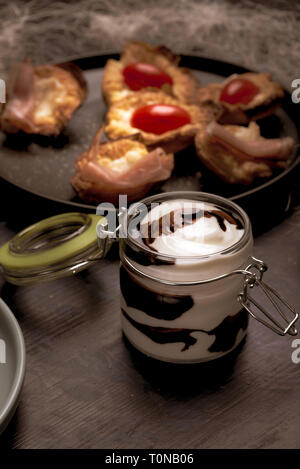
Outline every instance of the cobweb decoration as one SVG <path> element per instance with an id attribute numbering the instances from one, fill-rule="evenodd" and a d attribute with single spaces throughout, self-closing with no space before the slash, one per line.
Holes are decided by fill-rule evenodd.
<path id="1" fill-rule="evenodd" d="M 292 79 L 298 77 L 297 72 L 300 54 L 300 3 L 296 1 L 265 1 L 245 0 L 238 2 L 231 0 L 160 0 L 90 0 L 66 1 L 42 1 L 0 0 L 1 29 L 0 34 L 0 72 L 4 77 L 9 62 L 30 57 L 34 63 L 57 62 L 70 57 L 100 54 L 106 51 L 118 51 L 127 40 L 139 40 L 155 44 L 164 44 L 178 52 L 195 52 L 201 55 L 239 64 L 251 69 L 268 71 L 289 89 Z"/>

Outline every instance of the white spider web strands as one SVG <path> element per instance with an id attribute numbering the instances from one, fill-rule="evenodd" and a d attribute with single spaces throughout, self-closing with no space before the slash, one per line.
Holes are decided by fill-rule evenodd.
<path id="1" fill-rule="evenodd" d="M 139 40 L 155 44 L 164 44 L 177 51 L 196 52 L 201 55 L 240 64 L 250 69 L 268 71 L 278 80 L 289 88 L 292 79 L 299 75 L 300 39 L 300 3 L 296 1 L 265 1 L 245 0 L 238 2 L 231 0 L 160 0 L 123 0 L 29 1 L 13 0 L 9 2 L 0 0 L 1 31 L 0 36 L 0 73 L 4 74 L 9 62 L 30 57 L 34 63 L 58 62 L 68 57 L 100 54 L 106 51 L 118 51 L 128 40 Z"/>

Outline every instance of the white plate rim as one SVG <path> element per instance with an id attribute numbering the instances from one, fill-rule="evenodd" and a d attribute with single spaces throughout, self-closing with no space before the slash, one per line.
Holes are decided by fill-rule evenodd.
<path id="1" fill-rule="evenodd" d="M 26 354 L 24 338 L 20 327 L 13 313 L 4 301 L 0 297 L 0 314 L 5 317 L 10 326 L 17 345 L 16 349 L 17 359 L 17 368 L 16 366 L 14 381 L 5 404 L 0 410 L 0 434 L 3 432 L 13 415 L 18 403 L 24 380 L 26 364 Z"/>

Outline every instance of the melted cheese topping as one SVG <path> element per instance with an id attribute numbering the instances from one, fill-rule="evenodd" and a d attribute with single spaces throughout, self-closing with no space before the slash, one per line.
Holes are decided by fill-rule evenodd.
<path id="1" fill-rule="evenodd" d="M 53 77 L 48 78 L 44 78 L 37 80 L 36 87 L 37 93 L 37 97 L 36 101 L 37 103 L 34 114 L 35 119 L 39 121 L 44 120 L 46 121 L 54 119 L 54 113 L 56 106 L 65 103 L 67 97 L 67 93 L 65 88 L 60 82 L 60 81 Z"/>
<path id="2" fill-rule="evenodd" d="M 225 126 L 226 129 L 233 134 L 238 138 L 243 141 L 254 141 L 258 140 L 261 136 L 260 135 L 260 129 L 258 125 L 254 122 L 250 122 L 249 126 L 248 127 L 238 126 Z"/>
<path id="3" fill-rule="evenodd" d="M 111 100 L 114 104 L 115 103 L 120 100 L 124 99 L 128 94 L 132 94 L 131 93 L 129 90 L 125 89 L 124 90 L 118 91 L 113 91 L 111 94 Z"/>
<path id="4" fill-rule="evenodd" d="M 128 150 L 125 154 L 118 158 L 113 159 L 106 156 L 99 156 L 98 159 L 99 164 L 103 165 L 119 173 L 124 173 L 128 171 L 132 166 L 140 160 L 148 153 L 145 147 L 139 145 Z"/>

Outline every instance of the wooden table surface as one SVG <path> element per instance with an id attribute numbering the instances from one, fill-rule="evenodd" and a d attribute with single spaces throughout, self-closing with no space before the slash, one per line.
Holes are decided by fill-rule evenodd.
<path id="1" fill-rule="evenodd" d="M 155 364 L 132 351 L 122 338 L 120 323 L 118 271 L 120 267 L 116 248 L 106 260 L 75 276 L 41 285 L 15 287 L 1 280 L 1 296 L 15 313 L 24 334 L 27 351 L 27 373 L 19 407 L 13 420 L 0 439 L 0 448 L 116 448 L 297 448 L 300 444 L 300 365 L 294 364 L 291 359 L 293 337 L 279 337 L 251 319 L 246 342 L 237 355 L 213 364 L 178 367 Z M 285 219 L 255 239 L 255 254 L 271 266 L 264 279 L 280 290 L 294 304 L 300 307 L 299 281 L 300 259 L 300 208 L 298 204 Z M 8 240 L 17 230 L 27 225 L 30 217 L 15 216 L 1 204 L 0 243 Z M 39 219 L 46 214 L 39 213 Z"/>

